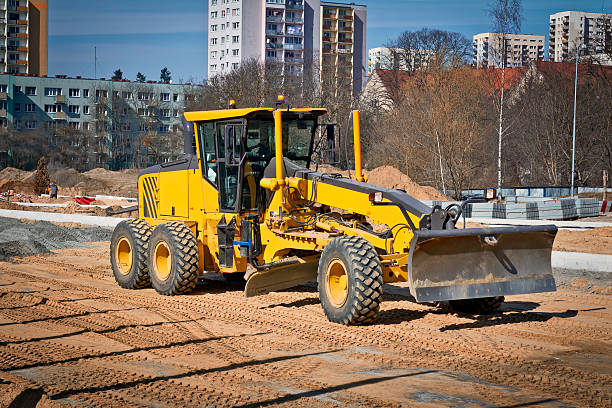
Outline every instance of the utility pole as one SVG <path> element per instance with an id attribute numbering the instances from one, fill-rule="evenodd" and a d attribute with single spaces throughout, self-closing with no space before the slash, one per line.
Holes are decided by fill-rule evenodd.
<path id="1" fill-rule="evenodd" d="M 498 184 L 497 197 L 500 198 L 502 197 L 502 136 L 503 128 L 502 130 L 503 118 L 504 90 L 505 84 L 505 74 L 506 40 L 506 34 L 504 29 L 504 33 L 502 35 L 502 81 L 501 88 L 500 111 L 499 122 L 498 145 Z"/>
<path id="2" fill-rule="evenodd" d="M 576 49 L 575 79 L 574 107 L 573 127 L 572 144 L 572 155 L 571 178 L 571 188 L 570 192 L 572 197 L 575 195 L 574 192 L 575 166 L 575 150 L 576 128 L 576 116 L 577 94 L 577 86 L 578 70 L 578 66 L 579 50 L 586 48 L 586 44 L 580 44 Z"/>

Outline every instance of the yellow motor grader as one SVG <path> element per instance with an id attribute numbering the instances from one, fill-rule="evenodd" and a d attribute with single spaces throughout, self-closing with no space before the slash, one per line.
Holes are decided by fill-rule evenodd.
<path id="1" fill-rule="evenodd" d="M 382 298 L 383 283 L 408 282 L 410 294 L 419 302 L 448 301 L 456 310 L 474 313 L 490 313 L 501 304 L 504 295 L 557 290 L 551 270 L 551 247 L 557 231 L 555 226 L 459 229 L 455 227 L 464 209 L 464 204 L 431 208 L 402 191 L 368 184 L 361 168 L 359 112 L 353 111 L 355 177 L 323 173 L 310 169 L 324 109 L 300 109 L 278 106 L 274 108 L 232 109 L 184 113 L 193 130 L 185 133 L 185 158 L 174 162 L 160 164 L 141 171 L 138 180 L 138 219 L 125 220 L 118 224 L 113 234 L 110 253 L 113 272 L 119 285 L 130 290 L 151 286 L 162 295 L 182 295 L 194 290 L 199 276 L 207 272 L 218 272 L 230 279 L 245 279 L 245 296 L 252 296 L 317 281 L 321 303 L 328 320 L 343 324 L 363 324 L 376 320 Z"/>

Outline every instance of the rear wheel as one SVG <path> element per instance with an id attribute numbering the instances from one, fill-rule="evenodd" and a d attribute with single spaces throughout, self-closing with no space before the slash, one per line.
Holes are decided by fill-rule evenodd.
<path id="1" fill-rule="evenodd" d="M 504 301 L 504 296 L 499 296 L 497 297 L 492 297 L 471 299 L 453 300 L 449 301 L 450 308 L 458 312 L 470 314 L 481 314 L 485 315 L 495 313 Z"/>
<path id="2" fill-rule="evenodd" d="M 330 321 L 347 325 L 353 325 L 370 323 L 377 317 L 382 297 L 382 271 L 378 255 L 373 247 L 365 238 L 354 237 L 338 237 L 329 242 L 322 253 L 318 269 L 318 281 L 319 295 L 325 314 Z"/>
<path id="3" fill-rule="evenodd" d="M 150 240 L 148 261 L 151 283 L 158 293 L 165 295 L 177 295 L 189 293 L 195 287 L 198 275 L 199 257 L 196 238 L 188 226 L 179 222 L 170 222 L 159 225 L 154 229 Z"/>
<path id="4" fill-rule="evenodd" d="M 150 283 L 147 264 L 146 260 L 148 248 L 148 244 L 152 231 L 151 226 L 145 221 L 141 219 L 134 219 L 120 222 L 116 227 L 112 235 L 110 251 L 112 268 L 115 279 L 121 287 L 129 289 L 135 289 L 149 287 Z"/>

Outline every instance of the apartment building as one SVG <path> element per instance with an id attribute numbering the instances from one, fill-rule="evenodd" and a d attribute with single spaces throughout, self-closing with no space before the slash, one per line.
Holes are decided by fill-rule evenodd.
<path id="1" fill-rule="evenodd" d="M 507 34 L 505 42 L 506 52 L 506 56 L 505 67 L 519 67 L 527 65 L 532 61 L 539 61 L 544 60 L 544 55 L 545 37 L 541 35 Z M 502 68 L 502 34 L 498 33 L 481 33 L 473 36 L 473 65 L 477 68 L 485 68 L 489 67 Z"/>
<path id="2" fill-rule="evenodd" d="M 365 34 L 367 13 L 366 6 L 331 2 L 321 2 L 321 32 L 320 59 L 322 77 L 328 76 L 334 77 L 337 84 L 341 86 L 350 86 L 354 94 L 360 93 L 365 83 L 367 69 L 366 64 L 366 53 Z"/>
<path id="3" fill-rule="evenodd" d="M 319 64 L 323 59 L 322 51 L 325 42 L 327 62 L 337 70 L 338 63 L 348 64 L 350 73 L 355 73 L 355 80 L 350 80 L 360 90 L 365 77 L 366 68 L 365 49 L 365 6 L 358 6 L 339 3 L 327 3 L 316 0 L 209 0 L 208 29 L 208 77 L 227 72 L 240 66 L 241 62 L 253 58 L 282 69 L 283 73 L 303 74 L 305 64 Z M 341 18 L 322 17 L 324 7 L 330 7 L 329 11 L 343 9 Z M 335 58 L 333 62 L 331 56 L 342 54 L 342 58 Z M 324 43 L 323 39 L 324 30 L 326 34 Z M 355 15 L 354 9 L 360 10 Z"/>
<path id="4" fill-rule="evenodd" d="M 37 131 L 48 135 L 52 141 L 58 128 L 67 127 L 95 136 L 99 142 L 91 152 L 91 167 L 125 168 L 131 164 L 135 155 L 139 154 L 147 156 L 142 165 L 152 164 L 159 160 L 168 160 L 180 157 L 183 151 L 182 141 L 168 150 L 156 153 L 156 157 L 150 157 L 150 147 L 142 140 L 161 141 L 182 130 L 182 116 L 186 104 L 198 89 L 192 85 L 185 85 L 150 82 L 144 83 L 100 79 L 70 78 L 64 76 L 48 77 L 2 74 L 0 78 L 0 131 L 24 133 Z"/>
<path id="5" fill-rule="evenodd" d="M 20 73 L 36 75 L 48 75 L 48 0 L 0 0 L 0 72 L 9 73 Z"/>
<path id="6" fill-rule="evenodd" d="M 601 56 L 606 53 L 612 51 L 612 14 L 606 13 L 592 13 L 577 11 L 566 11 L 550 15 L 549 60 L 556 62 L 566 61 L 575 58 L 576 48 L 582 44 L 587 45 L 583 55 L 588 55 L 596 57 Z M 612 62 L 607 58 L 603 58 L 610 66 Z"/>

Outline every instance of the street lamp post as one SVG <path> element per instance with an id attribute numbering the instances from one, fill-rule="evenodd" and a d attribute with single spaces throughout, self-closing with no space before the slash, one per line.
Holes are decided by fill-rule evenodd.
<path id="1" fill-rule="evenodd" d="M 579 51 L 586 48 L 586 44 L 580 44 L 576 49 L 576 57 L 575 82 L 574 105 L 573 129 L 572 144 L 572 157 L 571 180 L 571 195 L 573 198 L 574 194 L 575 164 L 575 146 L 576 124 L 576 116 L 577 94 L 577 89 L 578 67 L 578 63 Z"/>

